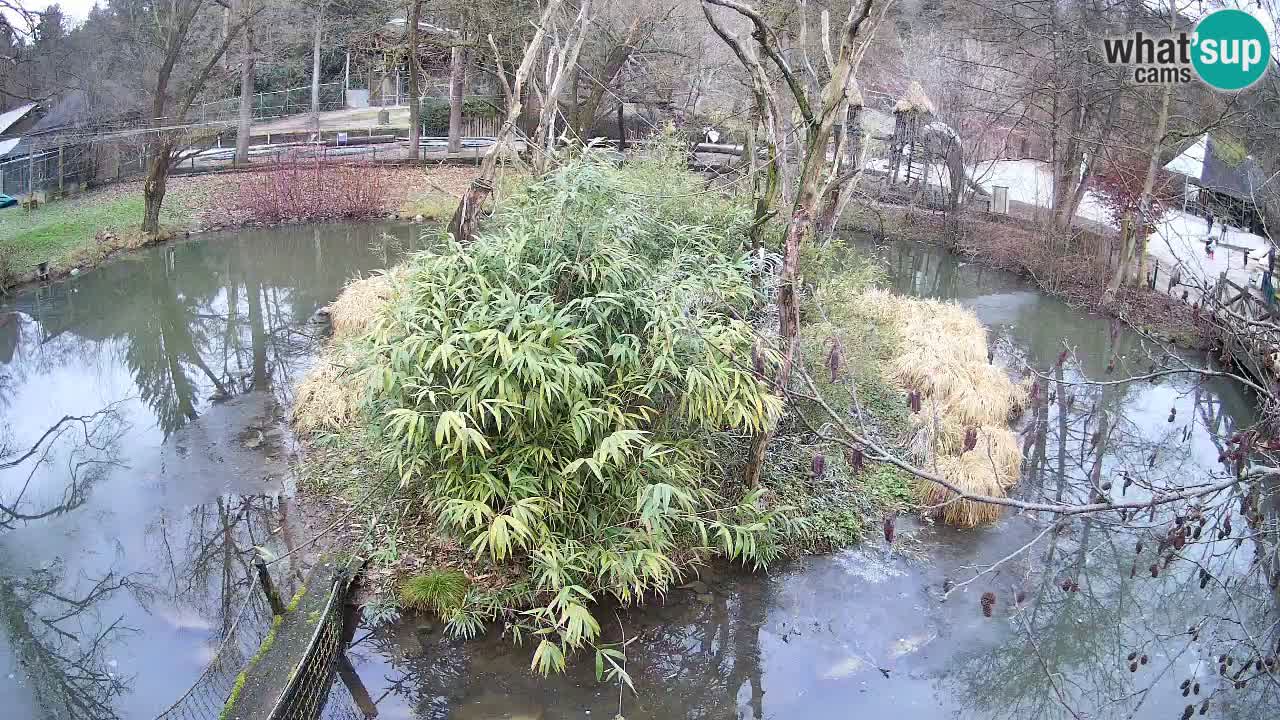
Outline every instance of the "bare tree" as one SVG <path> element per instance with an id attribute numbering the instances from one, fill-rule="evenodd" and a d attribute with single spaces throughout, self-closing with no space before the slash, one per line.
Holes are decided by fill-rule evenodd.
<path id="1" fill-rule="evenodd" d="M 856 73 L 865 43 L 860 32 L 871 16 L 873 0 L 853 4 L 837 35 L 837 49 L 831 53 L 830 36 L 824 36 L 823 43 L 828 61 L 828 79 L 820 86 L 813 64 L 805 53 L 802 69 L 794 69 L 780 43 L 779 33 L 758 9 L 733 0 L 702 0 L 708 21 L 751 72 L 758 102 L 778 118 L 782 91 L 770 82 L 759 56 L 745 48 L 745 42 L 718 25 L 708 5 L 729 9 L 751 23 L 753 42 L 781 76 L 781 82 L 799 118 L 803 141 L 796 195 L 784 232 L 782 268 L 778 292 L 779 338 L 782 345 L 781 366 L 774 381 L 777 387 L 786 388 L 789 384 L 799 337 L 799 306 L 797 278 L 801 246 L 811 231 L 827 187 L 838 178 L 828 172 L 828 151 L 837 117 L 847 116 L 851 95 L 856 87 Z M 766 431 L 753 440 L 746 481 L 752 487 L 757 484 L 770 437 Z M 829 27 L 829 20 L 823 20 L 823 28 Z"/>
<path id="2" fill-rule="evenodd" d="M 416 160 L 420 155 L 421 110 L 420 87 L 419 43 L 422 0 L 410 0 L 406 21 L 406 52 L 408 60 L 409 138 L 409 158 Z"/>
<path id="3" fill-rule="evenodd" d="M 493 192 L 493 184 L 500 155 L 508 151 L 510 141 L 514 134 L 515 125 L 522 111 L 524 86 L 541 52 L 543 42 L 551 21 L 560 9 L 561 0 L 550 0 L 542 13 L 533 36 L 524 47 L 522 59 L 511 82 L 507 81 L 501 55 L 491 34 L 488 39 L 498 67 L 498 76 L 502 83 L 507 107 L 505 119 L 496 136 L 494 144 L 484 158 L 480 172 L 470 184 L 452 218 L 448 227 L 448 233 L 458 242 L 468 242 L 474 233 L 483 205 Z"/>
<path id="4" fill-rule="evenodd" d="M 470 59 L 470 49 L 459 43 L 450 48 L 449 106 L 448 144 L 447 149 L 449 153 L 457 153 L 461 151 L 461 129 L 467 79 L 467 65 Z"/>
<path id="5" fill-rule="evenodd" d="M 591 0 L 584 0 L 580 5 L 578 13 L 572 20 L 563 42 L 557 37 L 551 46 L 542 83 L 535 83 L 541 106 L 538 125 L 533 142 L 533 166 L 535 174 L 541 175 L 548 170 L 555 151 L 555 129 L 557 117 L 561 114 L 560 100 L 568 85 L 570 76 L 576 74 L 578 57 L 586 37 L 588 27 L 591 21 Z"/>
<path id="6" fill-rule="evenodd" d="M 314 24 L 314 29 L 312 55 L 311 84 L 311 110 L 313 121 L 313 131 L 318 141 L 320 137 L 320 84 L 322 35 L 324 23 L 324 16 L 326 4 L 325 0 L 319 0 L 316 9 Z"/>
<path id="7" fill-rule="evenodd" d="M 128 2 L 110 6 L 106 19 L 115 45 L 97 81 L 102 87 L 102 95 L 137 92 L 144 101 L 142 116 L 146 129 L 148 167 L 143 187 L 144 211 L 141 231 L 153 234 L 160 232 L 160 214 L 170 173 L 188 143 L 200 134 L 188 122 L 190 111 L 212 79 L 224 80 L 223 57 L 262 6 L 239 5 L 225 23 L 219 20 L 219 8 L 230 9 L 227 0 L 177 0 L 165 3 Z"/>
<path id="8" fill-rule="evenodd" d="M 251 20 L 245 23 L 244 32 L 244 43 L 241 51 L 240 70 L 240 86 L 235 158 L 235 164 L 245 164 L 249 163 L 248 152 L 253 115 L 253 101 L 256 76 L 255 71 L 256 66 L 254 24 Z M 239 0 L 240 13 L 253 16 L 252 4 L 255 0 Z"/>

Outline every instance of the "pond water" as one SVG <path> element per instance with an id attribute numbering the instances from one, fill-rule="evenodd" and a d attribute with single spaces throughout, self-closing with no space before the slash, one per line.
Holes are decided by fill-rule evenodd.
<path id="1" fill-rule="evenodd" d="M 28 448 L 51 426 L 59 428 L 35 456 L 0 470 L 0 504 L 31 519 L 0 515 L 0 717 L 154 718 L 196 681 L 253 585 L 248 551 L 255 545 L 286 553 L 310 529 L 289 501 L 288 468 L 294 449 L 284 421 L 291 387 L 315 350 L 319 329 L 309 320 L 352 275 L 386 264 L 416 242 L 417 228 L 331 226 L 241 232 L 153 249 L 0 305 L 0 442 Z M 1208 717 L 1272 717 L 1278 704 L 1274 683 L 1254 682 L 1241 691 L 1217 680 L 1216 653 L 1234 643 L 1274 640 L 1275 629 L 1232 622 L 1272 611 L 1275 599 L 1249 582 L 1252 555 L 1205 542 L 1200 561 L 1224 577 L 1240 577 L 1230 593 L 1201 592 L 1190 564 L 1150 579 L 1144 568 L 1132 579 L 1135 531 L 1097 521 L 1045 536 L 1031 519 L 1010 517 L 993 527 L 961 533 L 903 519 L 894 549 L 874 540 L 860 548 L 786 564 L 757 575 L 716 567 L 648 607 L 606 614 L 609 638 L 634 637 L 626 663 L 639 695 L 623 694 L 621 712 L 626 718 L 1067 717 L 1178 717 L 1187 703 L 1213 696 Z M 496 631 L 468 643 L 449 638 L 436 621 L 416 618 L 358 633 L 324 716 L 331 718 L 534 718 L 611 717 L 619 713 L 619 688 L 597 683 L 590 661 L 575 662 L 564 675 L 545 679 L 529 673 L 530 648 L 514 648 Z M 1217 457 L 1234 428 L 1251 423 L 1250 399 L 1227 382 L 1166 382 L 1074 388 L 1066 410 L 1050 409 L 1021 492 L 1030 497 L 1082 497 L 1096 408 L 1106 408 L 1122 432 L 1103 446 L 1106 471 L 1188 478 L 1222 470 Z M 1066 346 L 1076 354 L 1067 374 L 1103 377 L 1109 363 L 1120 377 L 1147 369 L 1149 348 L 1141 337 L 1045 297 L 1014 277 L 965 264 L 934 247 L 907 243 L 863 248 L 881 258 L 889 281 L 899 292 L 956 299 L 977 311 L 994 335 L 997 362 L 1048 369 Z M 941 600 L 944 582 L 961 582 L 1034 539 L 1032 550 Z M 216 696 L 180 717 L 216 719 L 221 697 Z M 978 597 L 989 590 L 999 597 L 991 619 L 982 616 Z M 1204 686 L 1184 700 L 1178 685 L 1191 676 Z M 1060 590 L 1064 576 L 1078 581 L 1079 593 Z M 291 555 L 284 574 L 295 578 L 302 570 Z M 1192 642 L 1185 631 L 1196 622 L 1204 641 Z M 1128 653 L 1149 657 L 1130 673 Z M 64 415 L 89 418 L 56 425 Z"/>
<path id="2" fill-rule="evenodd" d="M 0 461 L 0 718 L 153 718 L 198 678 L 252 581 L 249 551 L 257 544 L 284 549 L 297 523 L 285 487 L 293 446 L 284 422 L 291 387 L 313 354 L 320 326 L 307 322 L 351 276 L 385 265 L 419 237 L 413 226 L 327 226 L 244 231 L 144 250 L 81 276 L 0 301 L 0 444 L 21 451 Z M 33 456 L 21 458 L 51 428 Z M 84 419 L 57 424 L 65 415 Z"/>

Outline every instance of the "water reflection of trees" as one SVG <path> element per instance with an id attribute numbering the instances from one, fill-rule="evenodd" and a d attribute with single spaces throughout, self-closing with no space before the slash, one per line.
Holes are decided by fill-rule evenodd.
<path id="1" fill-rule="evenodd" d="M 1175 715 L 1190 705 L 1195 713 L 1206 700 L 1223 717 L 1261 717 L 1280 700 L 1274 676 L 1264 672 L 1258 681 L 1236 688 L 1236 669 L 1274 654 L 1276 607 L 1262 563 L 1255 562 L 1235 539 L 1215 536 L 1224 517 L 1244 515 L 1245 498 L 1238 493 L 1209 498 L 1201 504 L 1133 514 L 1088 516 L 1074 523 L 1045 518 L 1048 541 L 1031 556 L 1027 572 L 996 572 L 981 583 L 1009 601 L 1011 633 L 1003 645 L 960 657 L 944 681 L 968 708 L 986 717 L 1131 717 L 1138 712 Z M 1201 383 L 1170 384 L 1176 413 L 1162 407 L 1154 411 L 1170 417 L 1154 419 L 1128 385 L 1072 385 L 1061 365 L 1039 375 L 1043 397 L 1027 427 L 1026 498 L 1085 503 L 1104 497 L 1138 499 L 1191 483 L 1224 478 L 1235 468 L 1213 462 L 1218 452 L 1226 450 L 1237 429 L 1221 398 Z M 1103 357 L 1124 358 L 1132 349 L 1112 342 Z M 1198 528 L 1185 542 L 1170 535 L 1183 526 Z M 1219 671 L 1219 656 L 1234 658 L 1225 678 Z M 1250 539 L 1264 556 L 1262 539 L 1274 536 L 1259 532 Z M 1196 443 L 1210 443 L 1209 457 Z"/>
<path id="2" fill-rule="evenodd" d="M 159 584 L 165 601 L 195 616 L 216 619 L 220 639 L 233 619 L 239 603 L 248 592 L 255 591 L 253 561 L 255 549 L 277 547 L 284 553 L 293 549 L 287 498 L 269 495 L 231 495 L 185 510 L 178 519 L 162 513 L 147 526 L 148 543 L 165 572 Z M 290 585 L 301 579 L 300 569 L 287 564 L 273 574 L 284 593 L 290 591 Z"/>
<path id="3" fill-rule="evenodd" d="M 679 601 L 663 608 L 647 608 L 638 613 L 617 612 L 617 620 L 606 610 L 602 641 L 618 642 L 624 634 L 633 641 L 628 647 L 627 668 L 640 695 L 626 691 L 621 715 L 631 718 L 765 718 L 761 633 L 767 619 L 769 583 L 727 582 L 697 595 L 678 589 Z M 596 680 L 589 657 L 580 657 L 566 669 L 567 677 L 549 683 L 529 672 L 524 654 L 510 651 L 510 641 L 495 627 L 486 637 L 468 642 L 444 636 L 437 627 L 422 635 L 409 623 L 402 623 L 367 633 L 348 651 L 366 680 L 381 688 L 373 693 L 374 702 L 381 705 L 393 696 L 421 718 L 477 717 L 544 713 L 551 715 L 584 707 L 616 712 L 617 689 L 603 686 Z M 371 678 L 374 657 L 390 669 L 380 678 Z"/>
<path id="4" fill-rule="evenodd" d="M 0 567 L 0 613 L 6 634 L 27 679 L 38 708 L 50 719 L 103 720 L 118 717 L 114 704 L 115 698 L 129 690 L 131 678 L 118 672 L 110 656 L 113 646 L 134 630 L 124 624 L 122 617 L 103 618 L 98 607 L 120 593 L 131 593 L 140 605 L 147 601 L 149 590 L 134 576 L 120 576 L 109 572 L 95 579 L 68 583 L 59 562 L 47 567 L 26 572 Z"/>
<path id="5" fill-rule="evenodd" d="M 218 251 L 209 246 L 180 246 L 154 256 L 138 274 L 148 290 L 144 297 L 152 309 L 125 331 L 128 339 L 125 361 L 133 373 L 142 396 L 155 413 L 165 433 L 171 433 L 197 416 L 204 399 L 222 400 L 243 392 L 274 388 L 285 394 L 293 383 L 293 369 L 313 348 L 314 337 L 306 330 L 305 321 L 333 296 L 354 270 L 373 264 L 375 259 L 360 244 L 326 248 L 318 239 L 319 229 L 286 233 L 284 237 L 263 243 L 247 239 L 227 244 Z"/>
<path id="6" fill-rule="evenodd" d="M 114 405 L 91 414 L 82 416 L 65 416 L 41 433 L 31 446 L 20 451 L 11 443 L 0 448 L 0 510 L 0 530 L 10 529 L 18 523 L 28 523 L 72 511 L 84 503 L 91 489 L 110 469 L 120 466 L 118 444 L 126 428 Z M 31 488 L 36 475 L 50 468 L 57 468 L 50 473 L 62 478 L 63 485 L 55 498 L 51 488 Z M 32 500 L 29 494 L 40 494 L 40 499 Z"/>
<path id="7" fill-rule="evenodd" d="M 1197 373 L 1127 381 L 1156 369 L 1204 366 L 1209 360 L 1171 353 L 1161 342 L 1116 322 L 1090 317 L 1036 293 L 1026 293 L 1006 275 L 981 271 L 932 248 L 903 242 L 883 252 L 892 285 L 900 292 L 970 301 L 991 328 L 1008 365 L 1032 367 L 1037 391 L 1021 424 L 1025 478 L 1017 493 L 1024 501 L 1060 504 L 1143 501 L 1191 487 L 1224 484 L 1224 491 L 1154 510 L 1100 513 L 1082 518 L 1036 517 L 1029 512 L 1013 522 L 1027 523 L 1044 539 L 1017 561 L 975 568 L 974 588 L 995 593 L 1009 631 L 1003 643 L 959 656 L 940 681 L 972 715 L 984 717 L 1175 717 L 1189 710 L 1196 714 L 1207 699 L 1214 717 L 1269 717 L 1280 704 L 1280 666 L 1259 674 L 1256 665 L 1280 653 L 1276 488 L 1265 478 L 1230 487 L 1245 460 L 1275 467 L 1273 453 L 1240 450 L 1253 422 L 1249 398 L 1228 383 Z"/>
<path id="8" fill-rule="evenodd" d="M 139 575 L 120 575 L 111 569 L 96 577 L 68 577 L 60 557 L 34 569 L 19 568 L 3 559 L 21 557 L 20 549 L 6 545 L 6 535 L 0 537 L 0 620 L 36 703 L 47 717 L 97 720 L 116 717 L 113 700 L 129 688 L 129 679 L 113 670 L 107 657 L 114 644 L 131 631 L 120 618 L 103 618 L 99 607 L 121 593 L 128 593 L 143 604 L 151 594 Z M 84 504 L 93 485 L 119 463 L 118 443 L 126 428 L 113 406 L 89 415 L 63 418 L 43 432 L 27 449 L 0 449 L 0 532 L 74 511 Z M 62 478 L 63 488 L 31 488 L 37 473 L 43 478 Z"/>
<path id="9" fill-rule="evenodd" d="M 417 231 L 401 227 L 398 240 L 376 228 L 333 226 L 321 228 L 290 228 L 242 234 L 233 239 L 171 245 L 136 255 L 68 282 L 53 284 L 16 297 L 0 317 L 0 357 L 12 354 L 12 362 L 0 360 L 0 403 L 5 399 L 4 387 L 21 385 L 29 378 L 63 364 L 93 365 L 119 348 L 122 360 L 166 436 L 196 417 L 209 402 L 256 389 L 288 392 L 296 365 L 312 350 L 314 338 L 304 323 L 315 311 L 331 300 L 352 275 L 387 264 Z M 29 338 L 22 335 L 23 316 L 35 319 L 36 332 Z"/>
<path id="10" fill-rule="evenodd" d="M 1237 567 L 1242 559 L 1218 542 L 1210 542 L 1152 578 L 1148 570 L 1154 548 L 1147 546 L 1139 560 L 1135 543 L 1151 535 L 1087 520 L 1079 537 L 1056 537 L 1036 560 L 1040 565 L 1027 584 L 1000 583 L 1002 597 L 1011 599 L 1014 589 L 1027 593 L 1027 601 L 1008 618 L 1013 630 L 999 646 L 957 657 L 943 682 L 975 716 L 998 718 L 1046 718 L 1175 716 L 1189 704 L 1198 708 L 1207 699 L 1216 717 L 1267 718 L 1280 700 L 1273 674 L 1248 672 L 1245 687 L 1236 687 L 1237 672 L 1247 663 L 1276 654 L 1275 600 L 1265 577 Z M 1216 578 L 1232 579 L 1227 588 L 1213 580 L 1201 590 L 1199 570 L 1203 566 Z M 1234 659 L 1225 676 L 1219 671 L 1222 656 Z"/>
<path id="11" fill-rule="evenodd" d="M 315 342 L 304 322 L 356 272 L 383 265 L 394 256 L 391 242 L 371 251 L 378 230 L 336 227 L 279 231 L 207 243 L 180 244 L 138 254 L 68 282 L 49 285 L 17 297 L 0 315 L 0 408 L 7 411 L 19 391 L 64 367 L 126 371 L 166 437 L 198 416 L 212 402 L 250 391 L 288 392 L 294 370 Z M 113 566 L 95 568 L 93 575 L 65 572 L 62 557 L 33 569 L 19 567 L 20 548 L 3 548 L 12 565 L 0 566 L 0 612 L 5 632 L 38 708 L 50 718 L 113 718 L 133 679 L 117 673 L 109 657 L 133 631 L 122 618 L 101 610 L 127 594 L 143 611 L 174 615 L 171 621 L 209 623 L 207 641 L 227 649 L 212 682 L 193 692 L 190 699 L 220 708 L 241 661 L 258 646 L 266 622 L 233 624 L 242 607 L 266 611 L 242 600 L 258 596 L 250 566 L 255 546 L 292 550 L 287 501 L 269 495 L 221 496 L 211 502 L 158 515 L 147 524 L 148 558 L 129 558 L 131 565 L 155 568 L 155 577 L 121 573 Z M 82 510 L 96 483 L 120 463 L 119 442 L 125 426 L 113 411 L 62 421 L 26 454 L 0 420 L 0 531 Z M 288 577 L 301 577 L 293 555 L 285 566 Z M 0 545 L 32 535 L 0 535 Z"/>
<path id="12" fill-rule="evenodd" d="M 643 707 L 651 703 L 659 705 L 651 716 L 666 717 L 683 709 L 687 718 L 709 718 L 735 717 L 764 719 L 764 694 L 760 634 L 767 618 L 769 585 L 765 582 L 737 583 L 730 592 L 711 592 L 711 601 L 686 607 L 687 614 L 670 625 L 649 625 L 633 633 L 638 639 L 634 645 L 636 657 L 634 678 L 638 688 L 664 688 L 662 697 L 641 696 L 634 701 Z"/>

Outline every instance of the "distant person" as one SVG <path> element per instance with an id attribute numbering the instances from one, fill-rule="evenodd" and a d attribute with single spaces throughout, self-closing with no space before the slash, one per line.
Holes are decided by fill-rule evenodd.
<path id="1" fill-rule="evenodd" d="M 1212 233 L 1213 227 L 1215 222 L 1215 218 L 1212 212 L 1208 212 L 1206 219 L 1207 225 L 1206 234 L 1208 235 Z"/>
<path id="2" fill-rule="evenodd" d="M 1205 239 L 1205 249 L 1206 255 L 1209 259 L 1213 259 L 1214 255 L 1213 244 L 1213 238 L 1210 236 Z"/>

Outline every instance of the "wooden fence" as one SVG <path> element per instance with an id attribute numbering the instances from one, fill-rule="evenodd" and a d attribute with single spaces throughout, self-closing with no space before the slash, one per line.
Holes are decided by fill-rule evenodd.
<path id="1" fill-rule="evenodd" d="M 1255 380 L 1269 385 L 1275 380 L 1280 349 L 1280 328 L 1276 323 L 1276 310 L 1274 300 L 1265 297 L 1261 290 L 1229 280 L 1225 272 L 1219 277 L 1211 295 L 1213 299 L 1211 320 L 1216 338 L 1220 343 L 1223 358 L 1233 362 Z"/>

